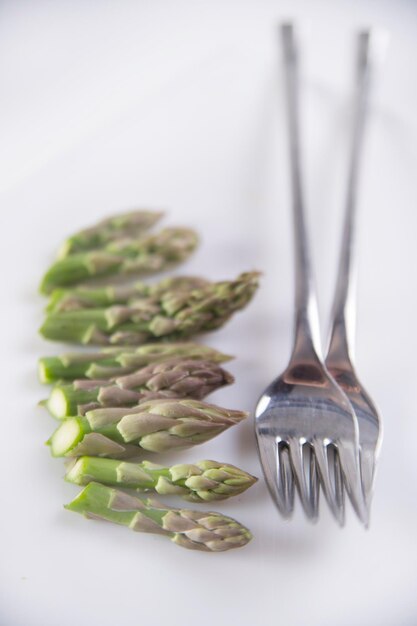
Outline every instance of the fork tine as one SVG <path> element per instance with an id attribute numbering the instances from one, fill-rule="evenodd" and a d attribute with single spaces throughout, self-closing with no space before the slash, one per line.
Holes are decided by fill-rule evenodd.
<path id="1" fill-rule="evenodd" d="M 373 492 L 373 487 L 375 471 L 375 456 L 373 452 L 362 448 L 360 451 L 360 458 L 362 481 L 363 490 L 368 513 L 368 517 L 369 515 Z"/>
<path id="2" fill-rule="evenodd" d="M 369 514 L 362 488 L 359 458 L 357 451 L 353 443 L 345 440 L 338 440 L 337 446 L 341 467 L 343 473 L 345 486 L 354 509 L 358 517 L 367 528 L 369 524 Z"/>
<path id="3" fill-rule="evenodd" d="M 336 498 L 339 506 L 345 511 L 345 494 L 342 471 L 340 463 L 340 459 L 338 454 L 335 449 L 334 460 L 334 466 L 335 486 L 335 490 Z"/>
<path id="4" fill-rule="evenodd" d="M 318 478 L 318 474 L 316 461 L 315 456 L 313 450 L 311 446 L 309 446 L 310 456 L 310 472 L 309 476 L 310 480 L 310 493 L 311 497 L 312 507 L 316 515 L 316 519 L 318 520 L 319 508 L 319 492 L 320 484 Z"/>
<path id="5" fill-rule="evenodd" d="M 327 450 L 327 445 L 321 440 L 315 439 L 313 444 L 314 452 L 324 494 L 327 502 L 333 515 L 342 528 L 344 525 L 344 510 L 343 501 L 340 497 L 340 493 L 342 489 L 339 479 L 335 477 L 335 487 L 333 487 L 330 472 Z"/>
<path id="6" fill-rule="evenodd" d="M 279 491 L 283 494 L 286 508 L 289 513 L 288 517 L 291 516 L 294 508 L 294 492 L 295 490 L 294 479 L 289 452 L 287 446 L 277 443 L 277 483 Z"/>
<path id="7" fill-rule="evenodd" d="M 343 479 L 343 475 L 341 467 L 340 460 L 336 447 L 332 444 L 327 444 L 326 449 L 328 466 L 329 468 L 329 474 L 330 478 L 334 477 L 332 483 L 336 502 L 338 507 L 344 511 L 345 511 L 345 493 Z"/>
<path id="8" fill-rule="evenodd" d="M 305 471 L 306 465 L 306 460 L 310 460 L 309 467 L 315 471 L 315 466 L 314 461 L 311 461 L 311 452 L 309 447 L 306 443 L 304 439 L 292 438 L 288 441 L 291 462 L 293 469 L 299 494 L 304 511 L 307 517 L 312 521 L 317 521 L 318 517 L 318 503 L 317 482 L 315 478 L 310 476 L 310 470 L 307 476 Z M 306 455 L 310 455 L 310 459 L 306 459 Z"/>
<path id="9" fill-rule="evenodd" d="M 273 441 L 266 435 L 258 434 L 257 439 L 262 468 L 268 488 L 275 504 L 283 517 L 287 519 L 292 516 L 294 505 L 294 481 L 288 451 L 279 441 Z"/>

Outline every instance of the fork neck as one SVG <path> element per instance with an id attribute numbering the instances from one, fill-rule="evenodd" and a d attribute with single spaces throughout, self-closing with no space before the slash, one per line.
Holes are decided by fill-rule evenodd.
<path id="1" fill-rule="evenodd" d="M 353 112 L 352 140 L 349 159 L 345 213 L 340 258 L 332 313 L 330 339 L 327 360 L 328 365 L 341 367 L 343 363 L 350 365 L 353 361 L 353 350 L 355 330 L 355 323 L 356 277 L 357 273 L 355 247 L 355 226 L 357 210 L 357 200 L 361 163 L 363 154 L 365 127 L 368 116 L 370 89 L 374 72 L 383 51 L 384 42 L 376 32 L 366 31 L 359 34 L 357 41 L 357 60 Z"/>
<path id="2" fill-rule="evenodd" d="M 305 215 L 301 181 L 301 163 L 298 145 L 298 129 L 294 128 L 295 141 L 291 142 L 292 160 L 292 169 L 291 173 L 292 185 L 294 241 L 295 271 L 295 317 L 294 340 L 292 355 L 292 360 L 316 361 L 321 359 L 321 347 L 318 308 L 312 274 Z"/>
<path id="3" fill-rule="evenodd" d="M 295 273 L 295 337 L 293 349 L 293 358 L 301 358 L 318 361 L 321 349 L 317 306 L 312 277 L 304 205 L 300 140 L 299 79 L 298 46 L 293 24 L 282 24 L 281 31 L 285 78 L 286 83 L 287 115 L 289 134 L 289 145 L 294 237 Z"/>
<path id="4" fill-rule="evenodd" d="M 303 301 L 301 307 L 297 295 L 297 289 L 296 292 L 296 304 L 295 319 L 294 340 L 291 357 L 291 361 L 317 362 L 322 360 L 319 327 L 318 309 L 314 293 L 310 292 L 306 300 L 304 297 L 306 292 L 302 293 Z"/>

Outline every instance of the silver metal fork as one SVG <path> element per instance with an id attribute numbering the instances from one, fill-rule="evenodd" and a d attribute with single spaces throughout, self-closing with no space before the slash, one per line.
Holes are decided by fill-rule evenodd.
<path id="1" fill-rule="evenodd" d="M 293 350 L 286 370 L 267 387 L 258 402 L 255 415 L 256 433 L 261 462 L 268 488 L 276 505 L 283 516 L 291 517 L 294 506 L 294 483 L 298 491 L 303 508 L 308 518 L 314 521 L 318 516 L 319 475 L 323 491 L 332 513 L 342 526 L 344 519 L 343 484 L 360 520 L 367 526 L 368 520 L 367 509 L 361 484 L 358 423 L 348 398 L 336 383 L 323 362 L 321 354 L 317 306 L 311 273 L 302 192 L 298 102 L 299 98 L 298 73 L 298 55 L 293 26 L 285 23 L 281 29 L 284 56 L 289 132 L 295 251 L 295 326 Z"/>
<path id="2" fill-rule="evenodd" d="M 354 237 L 360 162 L 361 160 L 370 89 L 374 73 L 383 57 L 388 39 L 386 34 L 381 31 L 370 30 L 359 33 L 357 44 L 358 49 L 352 139 L 349 165 L 344 227 L 331 322 L 330 342 L 325 362 L 328 369 L 339 386 L 347 395 L 358 421 L 362 484 L 369 515 L 372 495 L 376 463 L 382 439 L 382 428 L 380 416 L 373 402 L 358 379 L 353 364 L 353 351 L 355 324 L 356 297 L 356 266 L 354 260 Z"/>

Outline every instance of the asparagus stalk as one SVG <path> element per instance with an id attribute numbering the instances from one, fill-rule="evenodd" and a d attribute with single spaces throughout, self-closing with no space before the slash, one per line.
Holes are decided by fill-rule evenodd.
<path id="1" fill-rule="evenodd" d="M 40 330 L 41 334 L 48 339 L 86 344 L 139 344 L 151 339 L 174 339 L 184 338 L 197 333 L 213 330 L 223 325 L 235 311 L 241 309 L 249 302 L 258 286 L 258 272 L 248 272 L 240 275 L 236 280 L 213 283 L 206 287 L 188 292 L 167 291 L 157 299 L 144 299 L 131 306 L 113 306 L 108 308 L 67 311 L 49 314 Z"/>
<path id="2" fill-rule="evenodd" d="M 188 291 L 206 286 L 211 283 L 203 278 L 190 276 L 173 276 L 153 284 L 147 284 L 143 282 L 137 282 L 132 285 L 109 285 L 102 287 L 81 287 L 69 289 L 55 289 L 52 293 L 48 304 L 45 312 L 56 312 L 90 308 L 102 308 L 117 304 L 129 304 L 141 298 L 157 297 L 168 291 Z"/>
<path id="3" fill-rule="evenodd" d="M 240 494 L 254 484 L 257 479 L 251 475 L 232 465 L 209 460 L 200 461 L 193 464 L 183 464 L 165 467 L 146 461 L 139 463 L 134 463 L 103 458 L 85 456 L 75 460 L 66 473 L 66 480 L 79 485 L 85 485 L 93 481 L 101 482 L 107 485 L 143 491 L 154 491 L 161 495 L 177 495 L 188 501 L 199 502 L 208 502 L 226 499 Z"/>
<path id="4" fill-rule="evenodd" d="M 70 384 L 59 384 L 54 387 L 46 404 L 52 415 L 59 419 L 74 415 L 84 415 L 87 411 L 101 407 L 123 407 L 134 406 L 147 399 L 162 397 L 170 398 L 187 397 L 201 399 L 213 391 L 223 386 L 234 382 L 234 377 L 216 364 L 209 361 L 195 360 L 184 360 L 180 358 L 176 358 L 161 363 L 151 364 L 131 374 L 110 381 L 102 380 L 77 380 Z"/>
<path id="5" fill-rule="evenodd" d="M 195 232 L 189 229 L 181 228 L 166 228 L 158 233 L 140 237 L 136 239 L 126 239 L 112 241 L 102 248 L 70 255 L 55 262 L 46 273 L 41 283 L 40 290 L 43 294 L 48 294 L 56 288 L 77 284 L 90 279 L 113 275 L 146 274 L 161 271 L 172 264 L 182 261 L 187 258 L 197 245 L 197 236 Z"/>
<path id="6" fill-rule="evenodd" d="M 63 420 L 48 442 L 54 457 L 101 456 L 115 458 L 127 458 L 137 456 L 142 449 L 154 452 L 162 452 L 177 448 L 184 448 L 207 441 L 232 426 L 238 423 L 247 416 L 247 412 L 225 409 L 200 401 L 189 399 L 153 399 L 132 408 L 107 408 L 88 411 L 85 416 L 71 417 Z"/>
<path id="7" fill-rule="evenodd" d="M 233 519 L 218 513 L 169 508 L 153 499 L 139 499 L 123 492 L 91 481 L 74 500 L 65 506 L 66 509 L 83 514 L 86 518 L 101 519 L 123 525 L 135 531 L 160 534 L 169 537 L 174 543 L 185 548 L 213 552 L 224 551 L 229 549 L 241 547 L 248 543 L 252 537 L 250 531 Z"/>
<path id="8" fill-rule="evenodd" d="M 91 379 L 106 379 L 126 375 L 140 368 L 153 363 L 160 363 L 173 358 L 193 359 L 210 361 L 214 363 L 220 363 L 233 358 L 210 347 L 190 342 L 173 342 L 171 343 L 149 343 L 138 347 L 106 348 L 94 353 L 72 353 L 49 357 L 43 357 L 39 360 L 38 367 L 39 378 L 42 383 L 52 383 L 61 380 L 72 380 L 84 378 Z"/>
<path id="9" fill-rule="evenodd" d="M 59 258 L 64 258 L 71 254 L 82 252 L 103 246 L 116 239 L 127 237 L 137 237 L 150 228 L 163 216 L 164 213 L 157 211 L 138 210 L 110 217 L 89 228 L 81 230 L 68 238 L 61 247 L 59 254 Z"/>

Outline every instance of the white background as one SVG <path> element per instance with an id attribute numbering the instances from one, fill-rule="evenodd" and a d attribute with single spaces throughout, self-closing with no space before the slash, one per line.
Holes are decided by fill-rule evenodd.
<path id="1" fill-rule="evenodd" d="M 416 378 L 415 289 L 417 210 L 416 166 L 417 130 L 417 6 L 415 2 L 187 1 L 3 1 L 0 6 L 0 150 L 2 307 L 2 362 L 1 379 L 2 417 L 0 537 L 0 626 L 100 626 L 140 624 L 180 626 L 218 624 L 304 626 L 414 626 L 417 622 L 416 573 L 417 489 L 415 383 Z M 35 403 L 47 393 L 36 381 L 36 358 L 60 348 L 37 337 L 43 302 L 36 289 L 41 276 L 65 235 L 106 215 L 138 206 L 168 209 L 167 223 L 192 225 L 204 234 L 201 248 L 182 270 L 220 280 L 254 267 L 264 272 L 260 292 L 251 306 L 207 342 L 238 357 L 230 366 L 238 381 L 212 398 L 226 406 L 251 410 L 264 386 L 285 366 L 291 342 L 293 285 L 290 205 L 281 73 L 276 28 L 280 18 L 295 17 L 303 26 L 304 56 L 303 107 L 309 220 L 324 329 L 329 308 L 340 229 L 347 144 L 354 29 L 374 23 L 390 28 L 393 43 L 377 86 L 363 176 L 359 241 L 360 261 L 357 352 L 358 371 L 385 418 L 385 432 L 370 530 L 364 531 L 349 509 L 346 527 L 340 531 L 323 505 L 319 524 L 309 526 L 298 509 L 292 522 L 281 521 L 271 503 L 262 480 L 244 496 L 215 506 L 251 527 L 255 539 L 244 549 L 216 555 L 184 551 L 160 537 L 132 533 L 123 528 L 87 521 L 62 509 L 78 490 L 62 481 L 63 465 L 43 445 L 55 424 Z M 260 476 L 251 419 L 216 440 L 181 455 L 182 460 L 210 458 L 233 462 Z"/>

